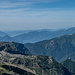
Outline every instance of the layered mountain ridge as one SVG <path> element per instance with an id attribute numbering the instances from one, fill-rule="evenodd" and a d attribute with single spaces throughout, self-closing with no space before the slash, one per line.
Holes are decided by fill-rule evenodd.
<path id="1" fill-rule="evenodd" d="M 51 38 L 58 37 L 64 35 L 70 34 L 68 35 L 75 33 L 75 27 L 71 27 L 73 28 L 65 29 L 52 30 L 48 29 L 37 30 L 23 31 L 11 31 L 7 32 L 7 30 L 5 34 L 3 32 L 3 36 L 1 32 L 0 38 L 0 41 L 10 42 L 11 41 L 22 43 L 34 43 L 39 41 L 53 39 Z M 16 35 L 14 36 L 9 36 L 11 35 Z M 2 36 L 1 37 L 1 35 L 2 35 Z"/>
<path id="2" fill-rule="evenodd" d="M 59 37 L 51 39 L 52 40 L 47 40 L 35 43 L 31 43 L 25 44 L 25 45 L 33 55 L 49 55 L 50 57 L 50 55 L 54 57 L 54 59 L 58 60 L 56 61 L 61 61 L 62 59 L 62 61 L 68 57 L 69 57 L 69 55 L 73 54 L 75 51 L 75 34 L 71 34 L 73 35 L 66 35 Z"/>

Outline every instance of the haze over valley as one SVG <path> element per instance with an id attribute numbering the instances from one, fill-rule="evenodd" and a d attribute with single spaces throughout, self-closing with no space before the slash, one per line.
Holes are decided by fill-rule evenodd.
<path id="1" fill-rule="evenodd" d="M 75 1 L 73 0 L 0 0 L 0 75 L 75 75 Z"/>

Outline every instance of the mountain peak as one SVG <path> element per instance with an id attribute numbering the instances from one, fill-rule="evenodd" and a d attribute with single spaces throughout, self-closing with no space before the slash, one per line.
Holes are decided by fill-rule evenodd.
<path id="1" fill-rule="evenodd" d="M 29 55 L 30 53 L 28 49 L 22 44 L 13 42 L 0 42 L 0 51 L 4 51 L 12 54 L 18 54 Z"/>

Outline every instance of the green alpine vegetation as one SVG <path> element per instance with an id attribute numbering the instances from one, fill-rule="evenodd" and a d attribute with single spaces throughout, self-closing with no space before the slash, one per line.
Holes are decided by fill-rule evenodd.
<path id="1" fill-rule="evenodd" d="M 62 65 L 68 69 L 72 74 L 73 75 L 75 75 L 75 61 L 69 60 L 71 59 L 66 59 L 66 60 L 62 62 Z"/>
<path id="2" fill-rule="evenodd" d="M 30 56 L 15 54 L 17 55 L 6 53 L 7 52 L 3 53 L 4 52 L 0 53 L 0 62 L 1 60 L 0 65 L 0 75 L 2 74 L 3 75 L 3 74 L 14 75 L 71 75 L 71 73 L 67 70 L 69 69 L 67 69 L 59 63 L 54 60 L 51 56 Z"/>
<path id="3" fill-rule="evenodd" d="M 30 53 L 28 49 L 22 44 L 21 43 L 9 42 L 0 42 L 0 51 L 3 51 L 14 54 L 21 54 L 26 55 L 30 55 Z"/>
<path id="4" fill-rule="evenodd" d="M 75 34 L 71 34 L 73 35 L 66 35 L 59 37 L 54 38 L 52 39 L 39 42 L 35 43 L 28 43 L 24 45 L 29 49 L 29 51 L 32 53 L 30 54 L 37 55 L 46 55 L 53 56 L 54 59 L 58 61 L 62 61 L 68 57 L 75 52 Z"/>
<path id="5" fill-rule="evenodd" d="M 58 63 L 58 62 L 54 60 L 52 56 L 37 55 L 31 55 L 30 51 L 22 44 L 13 42 L 0 42 L 0 75 L 73 75 L 70 73 L 73 73 L 69 70 L 68 69 L 68 68 L 60 63 Z"/>

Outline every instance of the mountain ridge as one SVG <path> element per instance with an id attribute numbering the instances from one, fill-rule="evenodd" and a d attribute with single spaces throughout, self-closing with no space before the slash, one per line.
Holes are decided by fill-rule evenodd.
<path id="1" fill-rule="evenodd" d="M 3 51 L 15 54 L 19 54 L 28 55 L 30 54 L 29 50 L 22 44 L 13 42 L 0 42 L 0 51 Z"/>
<path id="2" fill-rule="evenodd" d="M 14 39 L 18 38 L 16 39 L 20 39 L 22 40 L 18 40 L 24 43 L 29 43 L 27 42 L 33 43 L 44 40 L 48 40 L 54 38 L 55 37 L 59 37 L 63 35 L 70 35 L 74 33 L 75 33 L 75 27 L 72 27 L 68 29 L 61 29 L 53 31 L 49 30 L 44 30 L 38 31 L 34 31 L 24 34 L 19 35 L 14 37 Z"/>
<path id="3" fill-rule="evenodd" d="M 40 42 L 34 43 L 29 43 L 24 45 L 29 49 L 29 50 L 32 54 L 37 55 L 50 55 L 54 57 L 54 60 L 55 58 L 58 62 L 61 58 L 62 59 L 66 57 L 67 59 L 67 56 L 74 52 L 75 52 L 75 34 L 71 34 L 73 35 L 66 35 L 59 37 L 54 38 L 49 40 L 45 40 Z"/>
<path id="4" fill-rule="evenodd" d="M 14 73 L 13 75 L 15 74 L 15 75 L 19 74 L 17 75 L 23 75 L 21 74 L 26 75 L 47 75 L 45 74 L 50 75 L 71 75 L 71 73 L 67 70 L 69 69 L 67 69 L 59 63 L 55 61 L 52 57 L 53 56 L 32 56 L 34 55 L 30 56 L 21 55 L 19 56 L 20 55 L 16 56 L 18 55 L 14 56 L 14 54 L 12 55 L 11 53 L 11 55 L 7 53 L 6 54 L 0 53 L 0 61 L 2 61 L 2 65 L 0 62 L 0 71 L 2 70 L 4 71 L 0 72 L 0 73 L 8 73 L 10 74 L 8 75 L 12 75 L 10 73 Z"/>

